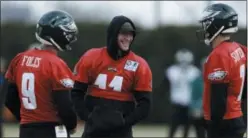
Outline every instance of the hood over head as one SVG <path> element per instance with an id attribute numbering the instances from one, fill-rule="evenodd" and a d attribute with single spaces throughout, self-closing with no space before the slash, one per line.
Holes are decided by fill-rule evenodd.
<path id="1" fill-rule="evenodd" d="M 124 51 L 119 48 L 117 40 L 118 34 L 121 32 L 133 32 L 133 38 L 135 38 L 136 32 L 136 28 L 132 21 L 129 18 L 122 15 L 118 16 L 115 16 L 110 23 L 108 27 L 107 34 L 107 49 L 108 53 L 112 59 L 117 60 L 125 56 L 130 52 L 130 47 L 128 51 Z M 130 46 L 132 44 L 131 42 Z"/>

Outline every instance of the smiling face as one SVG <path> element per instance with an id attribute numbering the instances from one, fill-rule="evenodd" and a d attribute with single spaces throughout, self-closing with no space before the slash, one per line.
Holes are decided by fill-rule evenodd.
<path id="1" fill-rule="evenodd" d="M 118 44 L 121 50 L 126 51 L 128 51 L 131 43 L 132 43 L 133 39 L 133 33 L 131 32 L 127 32 L 123 33 L 119 33 L 118 36 L 117 41 L 118 39 Z"/>

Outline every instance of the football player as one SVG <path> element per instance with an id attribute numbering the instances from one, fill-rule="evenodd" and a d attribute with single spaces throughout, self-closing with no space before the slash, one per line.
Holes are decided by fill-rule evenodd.
<path id="1" fill-rule="evenodd" d="M 75 67 L 75 82 L 74 87 L 72 90 L 72 97 L 78 114 L 81 119 L 86 121 L 83 137 L 132 137 L 132 126 L 144 119 L 148 116 L 149 111 L 151 104 L 152 80 L 152 74 L 149 66 L 145 60 L 131 51 L 131 45 L 133 42 L 136 35 L 136 30 L 135 26 L 131 20 L 124 16 L 115 16 L 112 20 L 107 31 L 107 46 L 100 48 L 93 48 L 87 51 L 79 60 Z M 83 100 L 86 93 L 85 101 Z"/>
<path id="2" fill-rule="evenodd" d="M 75 130 L 77 122 L 76 114 L 73 109 L 69 91 L 73 86 L 74 81 L 72 80 L 73 75 L 66 63 L 56 55 L 60 51 L 65 51 L 71 49 L 69 45 L 77 39 L 77 35 L 78 30 L 73 18 L 67 13 L 63 11 L 52 11 L 43 15 L 38 22 L 36 30 L 36 37 L 38 41 L 42 43 L 42 45 L 39 49 L 35 48 L 18 54 L 11 62 L 6 73 L 6 78 L 8 81 L 8 85 L 6 99 L 6 106 L 20 122 L 20 138 L 42 138 L 69 137 L 69 133 L 73 133 Z"/>
<path id="3" fill-rule="evenodd" d="M 194 55 L 193 54 L 190 50 L 184 48 L 179 50 L 175 53 L 175 57 L 176 63 L 172 65 L 165 69 L 165 78 L 169 80 L 170 88 L 170 99 L 173 110 L 171 112 L 171 120 L 170 124 L 169 137 L 172 138 L 177 131 L 178 128 L 181 124 L 183 127 L 183 138 L 186 138 L 188 134 L 190 126 L 190 116 L 189 112 L 191 101 L 191 97 L 192 89 L 191 82 L 195 79 L 200 75 L 200 71 L 193 63 L 194 59 Z"/>
<path id="4" fill-rule="evenodd" d="M 213 49 L 208 58 L 205 64 L 204 71 L 204 86 L 203 103 L 204 117 L 207 121 L 208 127 L 208 137 L 213 138 L 218 137 L 232 137 L 239 138 L 243 137 L 246 128 L 244 123 L 242 110 L 241 109 L 241 98 L 245 88 L 248 84 L 244 84 L 245 80 L 245 74 L 247 66 L 247 59 L 246 57 L 247 47 L 244 46 L 236 42 L 231 40 L 230 36 L 238 31 L 238 15 L 235 10 L 231 7 L 225 4 L 218 3 L 208 6 L 204 11 L 204 16 L 200 19 L 200 23 L 202 23 L 204 38 L 205 44 L 210 45 Z"/>

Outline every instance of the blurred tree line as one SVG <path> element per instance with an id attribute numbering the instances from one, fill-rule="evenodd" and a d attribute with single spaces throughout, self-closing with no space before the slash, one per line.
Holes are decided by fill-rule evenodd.
<path id="1" fill-rule="evenodd" d="M 207 56 L 211 50 L 211 48 L 202 44 L 197 40 L 195 31 L 199 28 L 198 27 L 190 26 L 174 27 L 176 26 L 167 26 L 165 27 L 160 27 L 152 30 L 148 30 L 144 29 L 138 27 L 138 33 L 132 46 L 132 50 L 139 55 L 146 59 L 150 66 L 153 73 L 153 110 L 150 116 L 146 121 L 157 122 L 167 122 L 170 118 L 169 84 L 164 77 L 164 69 L 175 62 L 174 59 L 174 55 L 176 51 L 182 48 L 186 48 L 190 50 L 194 53 L 195 60 L 195 64 L 199 67 L 201 58 Z M 1 24 L 1 56 L 2 56 L 9 61 L 18 53 L 23 51 L 27 49 L 30 44 L 37 42 L 35 38 L 35 25 L 24 25 L 17 23 L 10 23 L 6 24 Z M 83 53 L 87 50 L 94 47 L 101 47 L 106 45 L 106 37 L 107 25 L 99 23 L 78 23 L 79 32 L 78 41 L 74 44 L 72 51 L 65 52 L 59 54 L 68 64 L 72 69 Z M 247 40 L 246 29 L 241 29 L 238 33 L 233 36 L 233 39 L 245 45 Z"/>

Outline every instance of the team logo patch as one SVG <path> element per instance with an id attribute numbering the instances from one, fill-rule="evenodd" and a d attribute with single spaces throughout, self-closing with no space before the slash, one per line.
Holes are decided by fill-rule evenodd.
<path id="1" fill-rule="evenodd" d="M 131 60 L 127 60 L 125 65 L 124 68 L 126 70 L 130 71 L 134 71 L 135 72 L 137 70 L 139 63 Z"/>
<path id="2" fill-rule="evenodd" d="M 74 84 L 74 81 L 69 78 L 64 79 L 60 80 L 61 84 L 67 88 L 72 88 Z"/>
<path id="3" fill-rule="evenodd" d="M 108 67 L 108 71 L 117 72 L 117 69 L 114 67 Z"/>
<path id="4" fill-rule="evenodd" d="M 212 81 L 217 81 L 215 80 L 219 81 L 222 80 L 226 77 L 227 73 L 227 71 L 218 70 L 218 71 L 213 72 L 208 75 L 208 79 Z"/>

